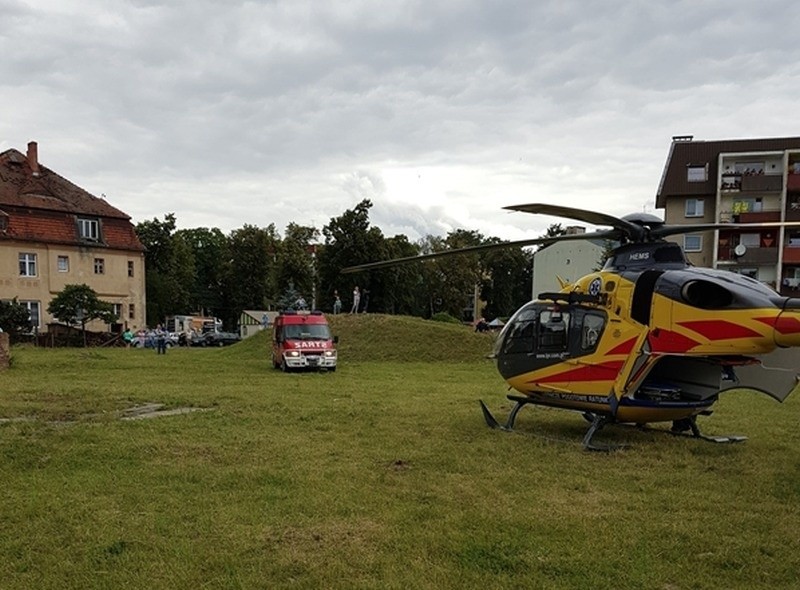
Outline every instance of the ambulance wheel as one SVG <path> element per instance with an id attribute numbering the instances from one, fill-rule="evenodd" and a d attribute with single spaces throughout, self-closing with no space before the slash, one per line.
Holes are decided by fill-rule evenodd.
<path id="1" fill-rule="evenodd" d="M 282 359 L 280 365 L 280 369 L 285 373 L 287 373 L 291 371 L 290 367 L 286 363 L 285 359 Z"/>

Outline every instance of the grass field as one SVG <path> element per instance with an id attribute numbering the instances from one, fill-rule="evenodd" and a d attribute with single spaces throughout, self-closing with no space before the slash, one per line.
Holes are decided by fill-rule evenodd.
<path id="1" fill-rule="evenodd" d="M 0 374 L 0 588 L 577 588 L 640 589 L 797 588 L 800 569 L 800 398 L 781 405 L 766 397 L 740 393 L 727 394 L 700 426 L 710 434 L 748 434 L 751 440 L 739 445 L 720 445 L 617 427 L 608 428 L 598 439 L 627 443 L 627 449 L 609 454 L 583 452 L 580 442 L 587 425 L 577 414 L 539 408 L 523 410 L 516 423 L 521 435 L 492 431 L 484 425 L 477 401 L 483 398 L 499 418 L 506 415 L 505 385 L 488 359 L 492 338 L 458 326 L 383 316 L 336 317 L 335 330 L 340 336 L 340 369 L 332 374 L 283 374 L 270 368 L 265 333 L 226 349 L 179 349 L 162 356 L 143 350 L 76 350 L 12 349 L 12 369 Z M 140 420 L 122 420 L 127 409 L 149 403 L 200 411 Z"/>

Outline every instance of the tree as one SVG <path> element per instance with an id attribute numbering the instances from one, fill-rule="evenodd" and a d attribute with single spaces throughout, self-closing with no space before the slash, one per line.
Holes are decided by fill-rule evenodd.
<path id="1" fill-rule="evenodd" d="M 545 238 L 556 237 L 567 234 L 565 227 L 564 229 L 560 223 L 550 224 L 547 229 L 544 235 L 540 236 L 540 238 Z M 546 242 L 538 246 L 537 251 L 548 247 L 555 242 Z"/>
<path id="2" fill-rule="evenodd" d="M 352 275 L 341 275 L 341 269 L 349 266 L 385 259 L 385 242 L 382 232 L 376 227 L 370 227 L 369 218 L 369 210 L 372 206 L 370 199 L 363 199 L 354 209 L 345 211 L 341 216 L 332 219 L 322 230 L 325 238 L 325 243 L 318 256 L 318 273 L 321 285 L 320 291 L 324 301 L 333 303 L 333 295 L 336 290 L 343 295 L 351 292 L 354 284 L 370 291 L 370 305 L 375 301 L 382 301 L 384 294 L 372 289 L 370 274 L 365 272 Z M 344 307 L 348 308 L 350 303 L 345 300 Z"/>
<path id="3" fill-rule="evenodd" d="M 81 325 L 84 346 L 86 346 L 86 324 L 90 321 L 98 319 L 110 324 L 117 319 L 113 312 L 113 306 L 109 303 L 101 301 L 94 290 L 86 284 L 69 284 L 50 301 L 47 311 L 60 322 L 70 325 Z"/>
<path id="4" fill-rule="evenodd" d="M 30 313 L 26 305 L 20 304 L 15 297 L 12 301 L 4 301 L 0 300 L 0 328 L 9 334 L 12 340 L 27 332 L 31 329 Z"/>
<path id="5" fill-rule="evenodd" d="M 475 288 L 481 281 L 483 274 L 480 254 L 460 254 L 432 260 L 422 265 L 423 284 L 427 294 L 428 306 L 426 317 L 430 317 L 439 312 L 444 312 L 456 318 L 463 319 L 467 308 L 471 311 Z M 455 230 L 447 235 L 445 239 L 435 236 L 428 236 L 419 244 L 422 254 L 482 245 L 484 237 L 477 231 Z"/>
<path id="6" fill-rule="evenodd" d="M 229 299 L 228 304 L 221 314 L 222 319 L 228 323 L 235 323 L 243 309 L 263 309 L 274 296 L 274 275 L 275 265 L 274 258 L 279 240 L 273 224 L 263 229 L 246 223 L 242 228 L 232 231 L 229 237 L 230 272 L 228 278 L 228 289 Z"/>
<path id="7" fill-rule="evenodd" d="M 167 315 L 186 312 L 189 302 L 194 273 L 194 261 L 190 246 L 181 239 L 174 239 L 176 224 L 175 214 L 165 214 L 163 222 L 157 219 L 141 222 L 136 226 L 137 235 L 147 250 L 145 254 L 146 273 L 147 323 L 152 324 L 164 319 Z"/>
<path id="8" fill-rule="evenodd" d="M 287 226 L 284 238 L 278 248 L 278 275 L 277 285 L 284 285 L 293 284 L 297 291 L 311 302 L 311 298 L 316 292 L 317 287 L 315 274 L 314 243 L 320 234 L 316 228 L 291 223 Z"/>
<path id="9" fill-rule="evenodd" d="M 196 311 L 204 315 L 209 314 L 220 315 L 227 299 L 227 278 L 230 274 L 230 266 L 229 239 L 217 228 L 211 228 L 199 228 L 179 230 L 175 232 L 174 239 L 184 242 L 191 251 L 194 264 L 194 271 L 189 291 L 187 311 Z"/>
<path id="10" fill-rule="evenodd" d="M 484 256 L 484 262 L 486 273 L 481 285 L 481 296 L 486 302 L 484 313 L 487 318 L 508 317 L 522 305 L 530 300 L 532 279 L 532 265 L 533 251 L 520 248 L 503 248 L 487 252 Z M 501 242 L 497 238 L 492 238 L 490 242 Z"/>

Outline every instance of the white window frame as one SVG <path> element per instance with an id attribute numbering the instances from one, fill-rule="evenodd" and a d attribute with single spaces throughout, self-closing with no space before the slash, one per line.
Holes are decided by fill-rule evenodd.
<path id="1" fill-rule="evenodd" d="M 41 306 L 39 301 L 29 300 L 24 301 L 19 301 L 20 304 L 26 306 L 29 312 L 29 316 L 31 324 L 32 330 L 38 330 L 41 325 Z"/>
<path id="2" fill-rule="evenodd" d="M 78 218 L 79 237 L 83 240 L 99 242 L 100 241 L 99 232 L 99 221 L 96 219 Z"/>
<path id="3" fill-rule="evenodd" d="M 685 205 L 685 217 L 704 217 L 704 199 L 691 198 L 686 200 Z"/>
<path id="4" fill-rule="evenodd" d="M 703 236 L 700 234 L 685 234 L 683 242 L 684 240 L 683 248 L 685 252 L 701 252 L 703 248 Z M 697 239 L 697 247 L 691 247 L 689 244 L 689 239 L 694 239 Z"/>
<path id="5" fill-rule="evenodd" d="M 120 303 L 112 303 L 112 312 L 117 319 L 117 320 L 121 320 L 122 319 L 122 315 L 123 305 Z"/>
<path id="6" fill-rule="evenodd" d="M 94 274 L 100 275 L 105 274 L 105 262 L 104 258 L 94 258 Z"/>
<path id="7" fill-rule="evenodd" d="M 63 272 L 61 273 L 69 272 L 69 257 L 64 255 L 57 255 L 57 268 L 58 272 Z"/>
<path id="8" fill-rule="evenodd" d="M 127 261 L 128 273 L 128 277 L 133 279 L 134 275 L 134 267 L 135 269 L 134 261 L 130 260 Z"/>
<path id="9" fill-rule="evenodd" d="M 26 277 L 37 277 L 37 253 L 21 252 L 19 255 L 19 276 Z"/>

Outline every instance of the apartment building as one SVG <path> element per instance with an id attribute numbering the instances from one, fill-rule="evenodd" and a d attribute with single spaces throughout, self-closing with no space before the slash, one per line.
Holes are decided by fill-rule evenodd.
<path id="1" fill-rule="evenodd" d="M 119 320 L 117 328 L 127 325 L 133 329 L 145 326 L 145 281 L 144 248 L 137 237 L 129 216 L 102 199 L 94 196 L 38 162 L 38 143 L 30 141 L 24 154 L 13 148 L 0 153 L 0 300 L 16 299 L 28 307 L 34 329 L 44 331 L 53 320 L 46 311 L 51 299 L 68 284 L 87 284 L 97 292 L 100 299 L 112 304 Z M 96 331 L 108 327 L 97 320 L 89 326 Z"/>
<path id="2" fill-rule="evenodd" d="M 742 224 L 800 221 L 800 137 L 704 141 L 696 140 L 691 136 L 675 136 L 672 141 L 656 197 L 656 207 L 664 209 L 666 224 L 738 223 Z M 689 261 L 695 265 L 723 269 L 749 276 L 769 285 L 784 295 L 800 297 L 800 227 L 754 227 L 750 228 L 724 229 L 702 232 L 690 231 L 672 238 L 683 246 Z"/>

